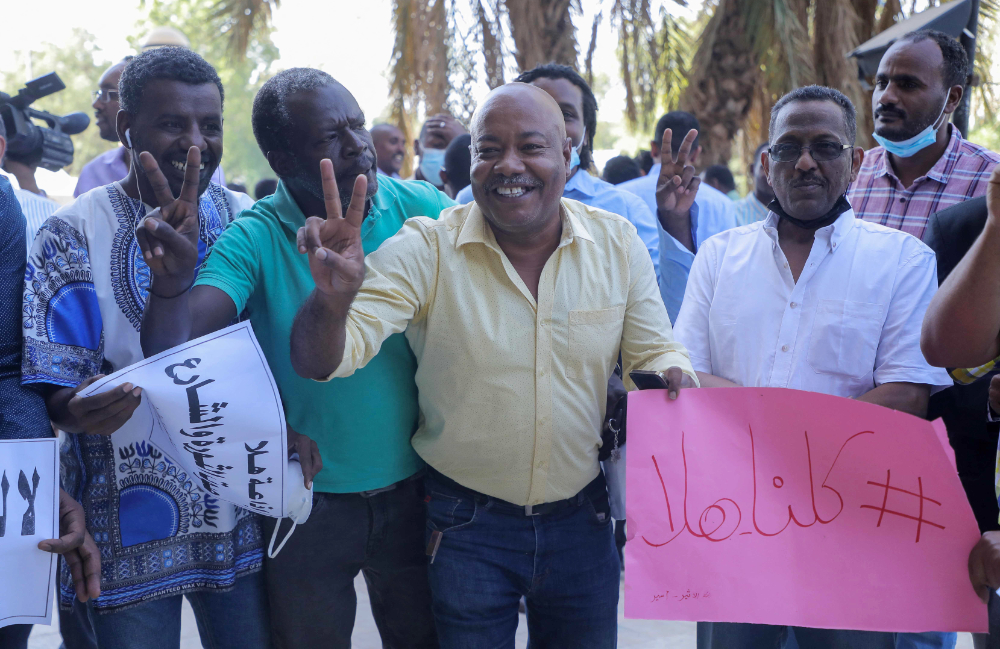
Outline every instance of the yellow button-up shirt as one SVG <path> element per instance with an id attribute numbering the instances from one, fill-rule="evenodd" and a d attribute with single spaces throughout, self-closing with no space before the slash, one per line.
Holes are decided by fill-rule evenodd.
<path id="1" fill-rule="evenodd" d="M 410 218 L 399 232 L 366 257 L 366 279 L 348 314 L 344 360 L 329 378 L 348 376 L 371 360 L 387 337 L 403 330 L 418 361 L 419 423 L 411 444 L 431 467 L 466 487 L 522 506 L 571 498 L 599 474 L 598 452 L 606 402 L 606 387 L 621 350 L 626 388 L 635 389 L 627 375 L 631 369 L 664 370 L 676 365 L 698 382 L 684 347 L 674 341 L 667 313 L 659 295 L 650 257 L 634 226 L 619 216 L 563 198 L 561 243 L 542 268 L 536 301 L 498 244 L 476 203 L 443 210 L 438 219 Z"/>

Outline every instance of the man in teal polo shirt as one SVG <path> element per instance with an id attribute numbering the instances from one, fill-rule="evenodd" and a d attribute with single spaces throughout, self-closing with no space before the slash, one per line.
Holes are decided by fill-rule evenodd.
<path id="1" fill-rule="evenodd" d="M 307 257 L 296 248 L 296 233 L 309 216 L 347 209 L 355 176 L 367 176 L 366 212 L 361 231 L 364 254 L 371 253 L 413 216 L 436 217 L 453 202 L 429 184 L 377 176 L 374 148 L 363 114 L 351 93 L 324 72 L 298 67 L 280 73 L 264 84 L 254 101 L 252 123 L 257 142 L 280 180 L 276 193 L 256 203 L 229 226 L 195 277 L 196 249 L 191 247 L 197 233 L 184 224 L 150 217 L 144 224 L 144 251 L 154 276 L 143 321 L 142 346 L 147 356 L 229 325 L 239 313 L 249 318 L 280 389 L 289 426 L 317 441 L 324 468 L 315 476 L 313 511 L 307 523 L 297 528 L 280 555 L 265 562 L 273 638 L 278 647 L 349 647 L 357 605 L 353 580 L 361 570 L 368 585 L 372 611 L 385 645 L 395 647 L 437 647 L 423 549 L 424 515 L 420 481 L 413 479 L 424 466 L 409 442 L 418 418 L 415 358 L 401 333 L 391 337 L 370 365 L 350 378 L 323 384 L 299 378 L 291 367 L 289 341 L 295 312 L 314 288 Z M 324 205 L 319 161 L 329 159 L 341 190 L 341 205 Z M 272 534 L 276 519 L 264 519 L 265 534 Z"/>

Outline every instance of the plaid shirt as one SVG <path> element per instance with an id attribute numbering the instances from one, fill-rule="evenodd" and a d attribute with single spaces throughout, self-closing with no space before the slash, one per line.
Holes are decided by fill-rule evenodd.
<path id="1" fill-rule="evenodd" d="M 916 179 L 911 187 L 904 189 L 889 163 L 884 149 L 878 146 L 867 152 L 857 179 L 848 190 L 848 199 L 859 218 L 906 232 L 921 238 L 931 215 L 954 204 L 985 194 L 992 169 L 1000 162 L 1000 155 L 963 139 L 958 129 L 951 125 L 951 139 L 943 155 L 926 175 Z"/>

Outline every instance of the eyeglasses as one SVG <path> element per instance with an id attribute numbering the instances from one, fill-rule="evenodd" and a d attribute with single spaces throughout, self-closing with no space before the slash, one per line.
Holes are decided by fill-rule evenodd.
<path id="1" fill-rule="evenodd" d="M 113 101 L 117 102 L 119 99 L 119 92 L 115 90 L 99 89 L 92 92 L 94 100 L 104 102 Z"/>
<path id="2" fill-rule="evenodd" d="M 801 146 L 797 144 L 789 143 L 774 145 L 768 149 L 769 156 L 773 162 L 797 162 L 801 155 L 803 150 L 808 150 L 813 160 L 818 162 L 833 160 L 840 157 L 846 150 L 853 149 L 853 145 L 844 145 L 833 142 L 818 142 L 807 146 Z"/>

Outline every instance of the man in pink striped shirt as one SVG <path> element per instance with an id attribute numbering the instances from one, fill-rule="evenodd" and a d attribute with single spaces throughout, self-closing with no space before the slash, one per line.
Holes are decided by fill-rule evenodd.
<path id="1" fill-rule="evenodd" d="M 881 145 L 867 152 L 860 173 L 848 192 L 848 198 L 858 217 L 922 237 L 930 215 L 954 204 L 985 194 L 990 172 L 1000 161 L 996 153 L 963 139 L 962 134 L 947 120 L 962 100 L 969 67 L 966 53 L 957 40 L 941 32 L 926 30 L 911 33 L 899 39 L 887 50 L 880 63 L 872 99 L 876 139 Z"/>

